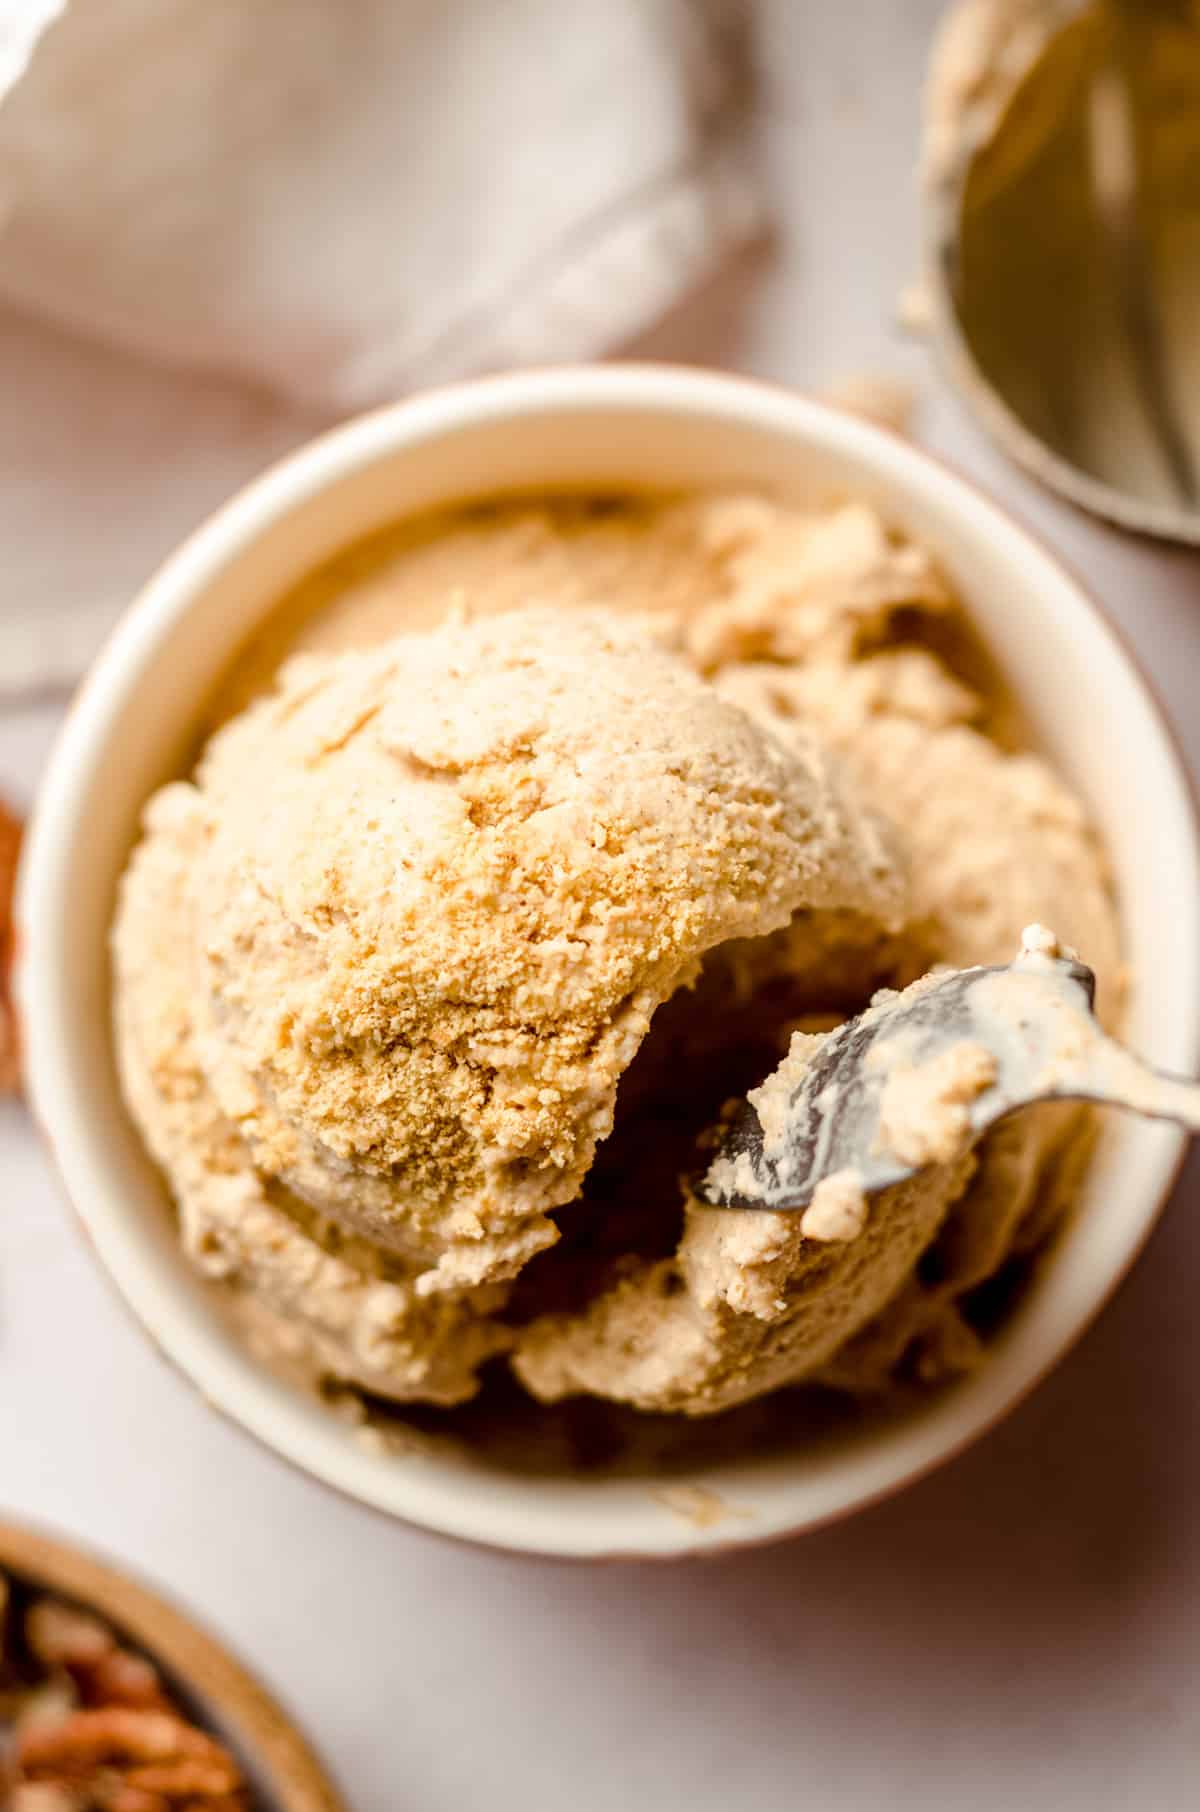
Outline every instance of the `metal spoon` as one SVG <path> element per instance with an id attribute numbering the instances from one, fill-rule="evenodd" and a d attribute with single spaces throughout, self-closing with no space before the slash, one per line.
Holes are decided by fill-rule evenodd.
<path id="1" fill-rule="evenodd" d="M 1196 0 L 1044 0 L 1046 44 L 997 116 L 943 163 L 930 195 L 931 276 L 940 348 L 965 397 L 1003 448 L 1041 479 L 1083 506 L 1126 526 L 1183 541 L 1200 542 L 1200 3 Z"/>
<path id="2" fill-rule="evenodd" d="M 887 1090 L 901 1072 L 911 1100 L 920 1100 L 923 1077 L 930 1107 L 951 1131 L 956 1151 L 965 1151 L 1002 1117 L 1036 1102 L 1067 1099 L 1108 1103 L 1200 1131 L 1200 1085 L 1159 1073 L 1104 1033 L 1093 1015 L 1095 974 L 1038 927 L 1032 927 L 1014 964 L 935 973 L 900 994 L 880 996 L 868 1011 L 829 1034 L 793 1084 L 786 1061 L 731 1121 L 716 1156 L 695 1189 L 696 1199 L 713 1207 L 798 1210 L 809 1206 L 824 1178 L 846 1179 L 866 1197 L 909 1179 L 924 1167 L 907 1145 L 901 1154 L 890 1143 Z M 959 1100 L 950 1077 L 955 1049 L 973 1058 L 974 1092 Z"/>

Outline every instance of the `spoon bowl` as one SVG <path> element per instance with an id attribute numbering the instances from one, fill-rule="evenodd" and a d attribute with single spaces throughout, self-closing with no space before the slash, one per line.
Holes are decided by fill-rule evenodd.
<path id="1" fill-rule="evenodd" d="M 1094 1016 L 1095 974 L 1042 927 L 1030 926 L 1013 964 L 931 972 L 900 993 L 884 989 L 865 1012 L 840 1026 L 814 1047 L 801 1042 L 736 1113 L 695 1194 L 710 1207 L 812 1212 L 813 1237 L 855 1237 L 865 1215 L 865 1199 L 910 1180 L 930 1164 L 955 1162 L 997 1122 L 1021 1108 L 1052 1099 L 1104 1102 L 1200 1131 L 1200 1085 L 1159 1073 L 1105 1034 Z"/>

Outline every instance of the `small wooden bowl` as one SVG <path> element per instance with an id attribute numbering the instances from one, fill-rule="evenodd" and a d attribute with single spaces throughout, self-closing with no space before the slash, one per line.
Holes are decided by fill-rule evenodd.
<path id="1" fill-rule="evenodd" d="M 231 1748 L 245 1772 L 254 1803 L 268 1812 L 346 1812 L 345 1804 L 304 1737 L 266 1690 L 212 1637 L 180 1611 L 120 1571 L 44 1533 L 0 1522 L 0 1572 L 95 1611 L 132 1645 L 160 1665 L 170 1684 L 176 1682 L 202 1723 Z"/>

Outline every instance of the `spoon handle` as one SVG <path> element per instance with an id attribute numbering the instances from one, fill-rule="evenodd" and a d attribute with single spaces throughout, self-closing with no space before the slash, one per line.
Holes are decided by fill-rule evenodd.
<path id="1" fill-rule="evenodd" d="M 1122 1107 L 1150 1118 L 1172 1121 L 1195 1133 L 1200 1133 L 1200 1083 L 1160 1072 L 1111 1039 L 1101 1038 L 1071 1083 L 1053 1087 L 1053 1095 L 1087 1099 Z"/>

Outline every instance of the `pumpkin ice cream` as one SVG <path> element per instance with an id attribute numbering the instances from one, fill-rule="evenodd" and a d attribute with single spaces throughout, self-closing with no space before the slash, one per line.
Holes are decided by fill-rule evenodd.
<path id="1" fill-rule="evenodd" d="M 187 1252 L 223 1288 L 260 1347 L 311 1374 L 391 1399 L 451 1405 L 475 1393 L 485 1363 L 504 1364 L 539 1399 L 582 1393 L 699 1415 L 808 1377 L 873 1388 L 917 1345 L 927 1370 L 972 1344 L 959 1299 L 1060 1212 L 1082 1121 L 1076 1112 L 1027 1117 L 855 1216 L 726 1215 L 686 1205 L 683 1179 L 724 1099 L 766 1074 L 798 1026 L 811 1030 L 934 963 L 1003 960 L 1029 920 L 1051 918 L 1112 985 L 1117 949 L 1102 860 L 1080 808 L 1039 759 L 1001 745 L 1012 738 L 954 650 L 966 633 L 934 564 L 860 508 L 811 515 L 754 498 L 500 508 L 411 530 L 345 578 L 324 574 L 229 679 L 226 712 L 192 776 L 155 796 L 123 887 L 114 936 L 117 1040 L 128 1103 L 171 1187 Z"/>

